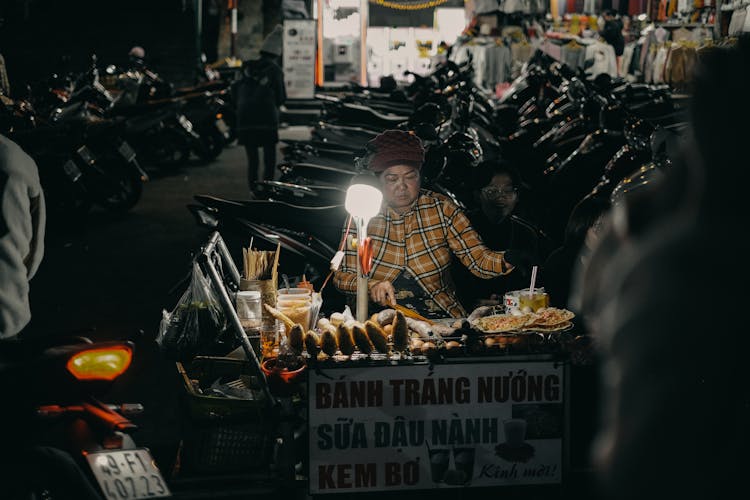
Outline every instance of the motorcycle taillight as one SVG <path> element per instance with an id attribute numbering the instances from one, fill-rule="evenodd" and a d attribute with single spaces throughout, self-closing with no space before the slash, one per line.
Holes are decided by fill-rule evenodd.
<path id="1" fill-rule="evenodd" d="M 70 358 L 67 363 L 67 368 L 78 380 L 113 380 L 125 372 L 131 364 L 132 356 L 132 349 L 126 345 L 114 345 L 116 346 L 98 347 L 79 351 Z"/>

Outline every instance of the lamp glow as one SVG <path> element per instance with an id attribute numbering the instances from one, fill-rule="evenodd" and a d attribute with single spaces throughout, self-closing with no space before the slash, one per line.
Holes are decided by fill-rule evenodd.
<path id="1" fill-rule="evenodd" d="M 370 240 L 367 236 L 367 226 L 370 220 L 379 213 L 383 197 L 381 191 L 371 185 L 360 183 L 354 183 L 347 190 L 345 201 L 345 207 L 347 211 L 351 215 L 356 227 L 357 235 L 357 297 L 356 316 L 357 320 L 363 322 L 367 319 L 368 307 L 368 287 L 367 283 L 372 261 L 372 245 Z"/>
<path id="2" fill-rule="evenodd" d="M 382 193 L 376 188 L 372 186 L 364 184 L 354 184 L 347 189 L 345 201 L 345 209 L 354 217 L 360 217 L 368 221 L 375 216 L 379 212 L 382 201 Z"/>

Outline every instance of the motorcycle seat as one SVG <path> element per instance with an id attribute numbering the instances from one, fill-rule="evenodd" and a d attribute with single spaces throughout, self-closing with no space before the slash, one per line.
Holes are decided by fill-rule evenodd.
<path id="1" fill-rule="evenodd" d="M 369 114 L 381 121 L 390 123 L 394 126 L 408 120 L 408 116 L 388 114 L 384 114 L 370 107 L 357 104 L 348 103 L 344 103 L 343 107 L 358 111 L 362 113 Z"/>

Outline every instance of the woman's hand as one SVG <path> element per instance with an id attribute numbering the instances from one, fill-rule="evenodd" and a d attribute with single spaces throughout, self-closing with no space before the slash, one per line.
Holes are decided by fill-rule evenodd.
<path id="1" fill-rule="evenodd" d="M 396 303 L 395 296 L 395 290 L 391 282 L 387 281 L 381 281 L 370 288 L 370 296 L 373 302 L 375 302 L 383 306 L 391 306 Z"/>

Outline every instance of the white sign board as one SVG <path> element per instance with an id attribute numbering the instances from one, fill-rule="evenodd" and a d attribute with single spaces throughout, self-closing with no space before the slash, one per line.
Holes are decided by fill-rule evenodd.
<path id="1" fill-rule="evenodd" d="M 465 364 L 363 367 L 309 371 L 310 479 L 310 494 L 368 491 L 549 484 L 562 482 L 562 445 L 564 422 L 564 367 L 552 361 L 488 362 Z"/>
<path id="2" fill-rule="evenodd" d="M 285 20 L 283 38 L 283 68 L 287 97 L 291 99 L 310 99 L 314 97 L 314 80 L 316 45 L 316 27 L 315 20 L 303 19 L 299 20 Z"/>

